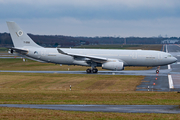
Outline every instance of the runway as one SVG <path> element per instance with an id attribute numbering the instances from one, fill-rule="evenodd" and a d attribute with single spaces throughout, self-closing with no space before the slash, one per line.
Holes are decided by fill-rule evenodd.
<path id="1" fill-rule="evenodd" d="M 178 114 L 180 113 L 180 109 L 178 105 L 42 105 L 24 104 L 0 104 L 0 107 L 6 107 L 23 108 L 29 108 L 44 109 L 59 110 L 72 111 L 97 112 L 111 112 L 128 113 L 163 113 L 174 114 Z"/>
<path id="2" fill-rule="evenodd" d="M 23 57 L 19 57 L 12 55 L 11 55 L 7 53 L 0 53 L 0 59 L 12 59 L 17 58 L 21 58 Z"/>
<path id="3" fill-rule="evenodd" d="M 23 58 L 21 57 L 0 57 L 0 59 L 10 59 L 19 58 Z"/>
<path id="4" fill-rule="evenodd" d="M 140 76 L 138 75 L 145 76 L 154 76 L 156 75 L 155 70 L 137 70 L 135 71 L 97 71 L 99 72 L 95 75 L 135 75 Z M 91 74 L 85 72 L 87 71 L 9 71 L 1 70 L 0 72 L 6 72 L 21 73 L 46 73 L 61 74 L 87 74 L 91 75 L 93 74 L 94 76 L 94 73 Z M 161 70 L 160 74 L 159 72 L 159 76 L 167 76 L 167 74 L 171 72 L 171 70 L 165 69 L 163 70 Z"/>
<path id="5" fill-rule="evenodd" d="M 172 69 L 172 73 L 173 73 L 175 74 L 171 74 L 171 75 L 173 82 L 173 86 L 171 86 L 175 89 L 173 90 L 178 89 L 180 92 L 180 73 L 179 75 L 180 71 L 180 64 L 173 64 L 170 66 Z M 180 63 L 180 45 L 168 45 L 167 48 L 169 53 L 170 53 L 178 59 L 177 63 Z"/>

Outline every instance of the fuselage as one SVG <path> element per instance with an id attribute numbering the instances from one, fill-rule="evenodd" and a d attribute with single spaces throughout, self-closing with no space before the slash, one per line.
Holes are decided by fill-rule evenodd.
<path id="1" fill-rule="evenodd" d="M 124 62 L 124 66 L 160 66 L 170 64 L 176 62 L 177 59 L 171 55 L 171 54 L 159 51 L 147 50 L 126 50 L 98 49 L 77 49 L 65 48 L 61 48 L 63 51 L 68 53 L 85 55 L 90 56 L 94 56 L 101 57 L 109 59 L 116 59 L 120 62 Z M 77 59 L 71 56 L 65 55 L 58 53 L 57 48 L 37 48 L 29 47 L 25 47 L 23 48 L 28 50 L 28 54 L 25 56 L 27 56 L 34 59 L 39 60 L 46 62 L 60 64 L 73 65 L 77 65 L 90 66 L 85 61 L 81 59 Z M 101 64 L 98 65 L 101 66 Z"/>

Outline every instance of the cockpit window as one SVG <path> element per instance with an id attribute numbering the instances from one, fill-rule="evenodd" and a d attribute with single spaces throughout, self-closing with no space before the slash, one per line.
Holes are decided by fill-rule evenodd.
<path id="1" fill-rule="evenodd" d="M 168 57 L 172 57 L 172 55 L 168 55 Z"/>
<path id="2" fill-rule="evenodd" d="M 172 57 L 172 55 L 168 55 L 167 57 Z"/>

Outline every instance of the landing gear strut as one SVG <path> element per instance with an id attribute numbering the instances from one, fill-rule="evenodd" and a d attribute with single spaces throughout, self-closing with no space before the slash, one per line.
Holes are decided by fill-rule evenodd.
<path id="1" fill-rule="evenodd" d="M 97 68 L 93 68 L 93 69 L 88 68 L 86 71 L 88 73 L 97 73 L 98 71 L 98 69 Z"/>
<path id="2" fill-rule="evenodd" d="M 92 68 L 89 68 L 85 71 L 88 73 L 97 73 L 98 71 L 97 67 L 96 69 L 97 63 L 91 61 L 91 63 L 89 63 L 91 67 Z"/>

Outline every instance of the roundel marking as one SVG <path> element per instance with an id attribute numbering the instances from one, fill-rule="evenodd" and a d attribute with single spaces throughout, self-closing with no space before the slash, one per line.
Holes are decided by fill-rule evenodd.
<path id="1" fill-rule="evenodd" d="M 20 29 L 18 32 L 19 37 L 20 36 L 24 35 L 23 34 L 23 33 Z"/>
<path id="2" fill-rule="evenodd" d="M 36 55 L 39 53 L 36 51 L 33 53 Z"/>

